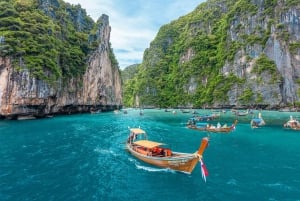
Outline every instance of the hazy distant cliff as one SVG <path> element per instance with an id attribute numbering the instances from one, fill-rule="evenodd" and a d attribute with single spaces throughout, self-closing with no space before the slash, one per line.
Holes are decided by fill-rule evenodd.
<path id="1" fill-rule="evenodd" d="M 156 37 L 145 52 L 143 62 L 139 67 L 138 74 L 139 80 L 132 79 L 125 88 L 125 94 L 132 89 L 137 89 L 131 93 L 136 96 L 132 105 L 153 105 L 167 107 L 171 106 L 212 107 L 220 107 L 225 106 L 232 107 L 241 106 L 277 108 L 287 106 L 300 106 L 300 6 L 299 1 L 267 0 L 209 0 L 200 5 L 191 13 L 161 27 Z"/>
<path id="2" fill-rule="evenodd" d="M 60 0 L 18 1 L 12 0 L 6 4 L 2 2 L 0 7 L 6 6 L 6 10 L 0 10 L 0 28 L 0 96 L 0 116 L 10 118 L 16 118 L 20 116 L 28 116 L 41 117 L 48 114 L 86 112 L 100 110 L 112 110 L 121 106 L 122 102 L 121 80 L 118 66 L 109 43 L 111 30 L 107 16 L 103 14 L 95 24 L 80 6 L 73 6 Z M 13 21 L 13 17 L 21 19 L 21 23 Z M 17 47 L 14 40 L 20 41 Z M 10 19 L 10 23 L 4 24 Z"/>

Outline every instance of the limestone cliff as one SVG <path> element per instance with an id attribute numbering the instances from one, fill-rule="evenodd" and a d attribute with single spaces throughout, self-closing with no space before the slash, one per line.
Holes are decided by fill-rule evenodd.
<path id="1" fill-rule="evenodd" d="M 163 107 L 177 107 L 181 106 L 192 107 L 242 107 L 277 108 L 288 106 L 293 107 L 300 106 L 300 6 L 299 1 L 288 0 L 290 1 L 279 0 L 275 1 L 265 0 L 210 0 L 200 5 L 192 12 L 161 27 L 157 35 L 145 52 L 143 62 L 139 68 L 137 83 L 134 79 L 128 85 L 128 90 L 132 89 L 134 84 L 137 90 L 132 92 L 140 102 L 129 103 L 133 105 L 153 105 Z"/>
<path id="2" fill-rule="evenodd" d="M 89 53 L 86 59 L 86 68 L 83 74 L 77 76 L 61 77 L 52 82 L 38 78 L 32 74 L 32 69 L 27 69 L 22 56 L 8 55 L 0 57 L 0 117 L 15 119 L 23 116 L 40 117 L 56 114 L 64 114 L 105 110 L 112 110 L 121 107 L 122 102 L 121 79 L 118 65 L 112 61 L 112 50 L 109 43 L 111 28 L 109 25 L 108 16 L 102 15 L 97 25 L 95 34 L 97 45 L 95 49 Z M 51 1 L 45 0 L 40 2 L 40 6 L 45 9 L 48 8 L 47 3 L 51 5 L 60 6 L 56 0 Z M 82 29 L 85 24 L 79 21 L 84 18 L 77 12 L 77 18 L 74 18 L 77 22 L 78 29 Z M 45 75 L 51 76 L 51 73 L 46 70 Z M 56 15 L 49 11 L 48 15 Z"/>
<path id="3" fill-rule="evenodd" d="M 277 1 L 269 15 L 264 12 L 267 8 L 263 6 L 264 1 L 257 0 L 252 3 L 259 8 L 255 14 L 251 13 L 244 13 L 244 15 L 237 14 L 231 23 L 228 32 L 229 41 L 243 41 L 245 36 L 249 36 L 252 34 L 257 34 L 257 37 L 263 37 L 264 32 L 269 34 L 266 37 L 266 43 L 254 42 L 242 46 L 236 50 L 233 61 L 225 64 L 222 69 L 224 75 L 228 74 L 232 72 L 240 78 L 246 79 L 246 83 L 242 85 L 236 85 L 228 92 L 229 98 L 229 104 L 237 104 L 238 98 L 247 87 L 254 91 L 254 98 L 262 97 L 261 103 L 268 105 L 271 107 L 277 107 L 293 105 L 300 101 L 299 93 L 300 61 L 300 50 L 298 46 L 300 39 L 300 6 L 296 6 L 290 7 L 282 1 Z M 266 71 L 261 74 L 254 73 L 252 68 L 255 68 L 256 62 L 261 55 L 266 55 L 266 57 L 275 63 L 277 78 L 272 77 L 269 71 Z M 297 44 L 296 48 L 292 47 Z"/>
<path id="4" fill-rule="evenodd" d="M 224 12 L 224 19 L 228 20 L 228 25 L 226 30 L 224 30 L 226 34 L 225 51 L 231 52 L 232 58 L 226 58 L 225 62 L 220 71 L 226 78 L 233 74 L 242 81 L 233 84 L 227 93 L 227 98 L 215 101 L 214 105 L 224 105 L 239 106 L 243 105 L 247 107 L 255 105 L 271 108 L 278 108 L 288 106 L 294 106 L 300 102 L 298 81 L 299 77 L 300 48 L 299 50 L 300 16 L 299 4 L 295 3 L 282 1 L 275 1 L 254 0 L 250 1 L 241 1 L 235 2 L 232 7 L 217 3 Z M 263 66 L 258 67 L 258 61 L 262 57 L 270 62 L 274 63 L 274 69 L 268 69 Z M 256 71 L 258 68 L 262 68 L 261 72 Z M 243 100 L 243 96 L 245 97 L 249 96 Z"/>

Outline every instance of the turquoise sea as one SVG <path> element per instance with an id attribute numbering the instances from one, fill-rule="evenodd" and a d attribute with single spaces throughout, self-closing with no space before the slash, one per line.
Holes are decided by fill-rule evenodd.
<path id="1" fill-rule="evenodd" d="M 144 115 L 139 115 L 139 110 L 128 110 L 128 114 L 110 112 L 106 113 L 57 116 L 53 118 L 21 121 L 0 120 L 0 201 L 142 201 L 272 201 L 300 201 L 300 132 L 283 129 L 283 125 L 292 114 L 295 118 L 300 118 L 300 113 L 292 113 L 272 111 L 261 111 L 267 126 L 256 129 L 251 129 L 250 124 L 251 116 L 235 117 L 230 110 L 212 123 L 231 124 L 235 118 L 239 121 L 234 132 L 227 134 L 216 134 L 186 129 L 185 124 L 192 113 L 182 113 L 178 110 L 176 115 L 162 110 L 149 109 L 143 111 Z M 124 148 L 124 142 L 128 134 L 128 127 L 139 127 L 147 131 L 150 140 L 165 142 L 172 150 L 184 152 L 195 152 L 204 136 L 209 136 L 210 142 L 204 154 L 204 161 L 209 173 L 206 183 L 202 178 L 199 163 L 191 175 L 157 168 L 146 164 L 131 156 Z M 201 114 L 212 112 L 209 110 L 198 110 Z"/>

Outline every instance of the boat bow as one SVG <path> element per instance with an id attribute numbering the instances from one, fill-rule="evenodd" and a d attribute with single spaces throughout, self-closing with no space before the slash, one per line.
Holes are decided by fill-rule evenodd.
<path id="1" fill-rule="evenodd" d="M 206 178 L 208 175 L 208 171 L 202 159 L 202 156 L 206 148 L 207 148 L 209 139 L 206 137 L 202 139 L 201 144 L 199 148 L 197 153 L 197 157 L 198 157 L 201 169 L 202 177 L 206 183 Z"/>
<path id="2" fill-rule="evenodd" d="M 204 152 L 208 145 L 208 141 L 209 141 L 208 137 L 204 137 L 204 139 L 203 137 L 199 148 L 197 152 L 197 156 L 200 160 L 201 159 Z"/>

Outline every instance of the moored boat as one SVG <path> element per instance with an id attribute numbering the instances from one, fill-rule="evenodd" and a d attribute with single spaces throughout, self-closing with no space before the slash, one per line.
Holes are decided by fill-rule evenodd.
<path id="1" fill-rule="evenodd" d="M 213 114 L 198 115 L 194 116 L 193 119 L 198 122 L 201 121 L 210 121 L 220 117 L 220 113 L 211 113 Z"/>
<path id="2" fill-rule="evenodd" d="M 252 129 L 253 128 L 258 128 L 265 125 L 265 122 L 263 118 L 262 117 L 261 113 L 259 113 L 258 116 L 258 118 L 253 118 L 250 123 Z"/>
<path id="3" fill-rule="evenodd" d="M 190 111 L 188 110 L 181 109 L 181 112 L 184 113 L 190 113 Z"/>
<path id="4" fill-rule="evenodd" d="M 292 117 L 293 116 L 290 116 L 290 120 L 288 121 L 284 124 L 284 128 L 286 128 L 296 130 L 300 130 L 300 122 Z"/>
<path id="5" fill-rule="evenodd" d="M 245 116 L 249 114 L 249 110 L 245 110 L 247 111 L 237 111 L 234 113 L 238 116 Z"/>
<path id="6" fill-rule="evenodd" d="M 200 146 L 196 152 L 192 153 L 185 153 L 172 151 L 171 149 L 162 147 L 163 143 L 151 141 L 147 139 L 147 135 L 145 131 L 139 128 L 130 128 L 130 133 L 127 140 L 126 145 L 127 150 L 134 156 L 139 159 L 149 164 L 163 168 L 171 169 L 173 170 L 190 174 L 194 169 L 198 161 L 201 163 L 202 176 L 203 175 L 205 179 L 207 172 L 202 160 L 202 155 L 208 144 L 208 138 L 204 137 L 201 142 Z"/>
<path id="7" fill-rule="evenodd" d="M 224 124 L 222 127 L 221 124 L 217 123 L 219 124 L 217 126 L 209 125 L 207 126 L 206 131 L 210 132 L 223 133 L 228 133 L 234 130 L 236 125 L 238 121 L 236 119 L 233 124 L 231 126 L 227 126 L 227 124 Z"/>

